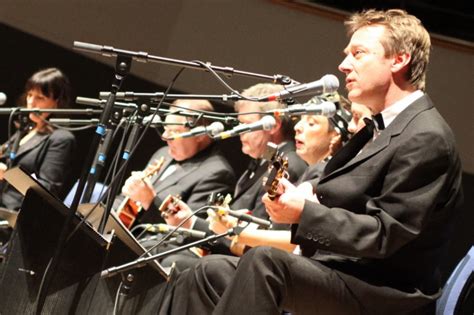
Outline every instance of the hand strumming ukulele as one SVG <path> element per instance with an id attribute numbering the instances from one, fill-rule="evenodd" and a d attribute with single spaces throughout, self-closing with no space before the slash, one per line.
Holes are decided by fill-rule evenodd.
<path id="1" fill-rule="evenodd" d="M 121 203 L 116 211 L 119 218 L 126 227 L 130 229 L 133 225 L 140 213 L 143 208 L 140 204 L 130 199 L 130 197 L 126 197 Z M 159 172 L 163 165 L 164 161 L 164 157 L 162 157 L 158 160 L 156 160 L 145 169 L 142 179 L 151 178 L 155 173 Z"/>

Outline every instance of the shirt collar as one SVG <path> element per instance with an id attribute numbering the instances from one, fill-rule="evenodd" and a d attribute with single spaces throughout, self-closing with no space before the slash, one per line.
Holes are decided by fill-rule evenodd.
<path id="1" fill-rule="evenodd" d="M 401 99 L 382 111 L 381 113 L 383 118 L 383 120 L 385 127 L 388 127 L 399 114 L 411 104 L 416 100 L 424 95 L 424 94 L 421 90 L 417 90 L 412 93 L 408 95 Z"/>

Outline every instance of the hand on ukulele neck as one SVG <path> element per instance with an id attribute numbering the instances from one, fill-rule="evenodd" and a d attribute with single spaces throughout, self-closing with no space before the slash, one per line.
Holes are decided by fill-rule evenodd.
<path id="1" fill-rule="evenodd" d="M 280 155 L 275 155 L 271 161 L 268 170 L 267 176 L 263 180 L 263 184 L 267 192 L 269 199 L 274 200 L 278 196 L 282 194 L 284 190 L 280 183 L 281 179 L 287 179 L 289 175 L 287 171 L 288 167 L 288 159 Z"/>
<path id="2" fill-rule="evenodd" d="M 162 203 L 159 208 L 162 217 L 163 217 L 167 224 L 174 226 L 181 224 L 181 222 L 192 214 L 192 209 L 183 201 L 182 201 L 180 196 L 168 195 Z M 181 227 L 191 229 L 193 220 L 191 219 L 185 222 Z"/>
<path id="3" fill-rule="evenodd" d="M 156 159 L 151 163 L 148 165 L 147 166 L 143 172 L 143 176 L 146 177 L 150 177 L 152 176 L 160 170 L 163 165 L 164 161 L 164 157 L 159 158 L 161 159 Z"/>
<path id="4" fill-rule="evenodd" d="M 221 194 L 216 194 L 212 193 L 208 200 L 208 205 L 213 208 L 209 208 L 207 211 L 209 224 L 209 229 L 218 234 L 224 233 L 236 226 L 238 222 L 236 218 L 227 215 L 227 210 L 230 209 L 229 205 L 232 200 L 231 194 L 227 194 L 225 197 Z"/>

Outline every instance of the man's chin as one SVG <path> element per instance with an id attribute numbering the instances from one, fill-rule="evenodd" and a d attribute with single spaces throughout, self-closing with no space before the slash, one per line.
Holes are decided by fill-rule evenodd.
<path id="1" fill-rule="evenodd" d="M 354 90 L 348 91 L 348 99 L 352 102 L 360 103 L 360 99 L 361 93 L 359 91 L 352 89 Z"/>

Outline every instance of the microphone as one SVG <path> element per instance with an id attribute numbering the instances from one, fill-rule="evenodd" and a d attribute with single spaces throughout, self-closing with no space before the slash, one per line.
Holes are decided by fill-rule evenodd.
<path id="1" fill-rule="evenodd" d="M 220 122 L 214 122 L 207 126 L 199 126 L 192 129 L 190 131 L 179 134 L 166 138 L 166 140 L 174 140 L 184 138 L 199 136 L 205 134 L 210 135 L 208 136 L 213 137 L 221 133 L 224 129 L 224 125 Z"/>
<path id="2" fill-rule="evenodd" d="M 298 104 L 289 106 L 286 108 L 267 111 L 267 113 L 272 113 L 276 116 L 285 115 L 321 115 L 327 117 L 332 117 L 336 112 L 336 105 L 331 102 L 325 102 L 318 104 L 314 104 L 316 103 L 310 101 L 303 104 Z"/>
<path id="3" fill-rule="evenodd" d="M 72 126 L 77 125 L 95 125 L 99 124 L 100 120 L 95 118 L 91 119 L 79 119 L 59 118 L 52 118 L 48 120 L 51 124 L 60 125 Z"/>
<path id="4" fill-rule="evenodd" d="M 150 124 L 150 127 L 155 127 L 162 126 L 163 124 L 163 123 L 160 116 L 158 115 L 147 115 L 149 116 L 145 116 L 142 121 L 142 125 L 145 125 Z"/>
<path id="5" fill-rule="evenodd" d="M 276 121 L 274 117 L 269 115 L 266 115 L 259 120 L 253 123 L 247 124 L 240 124 L 232 129 L 222 132 L 221 132 L 213 137 L 214 139 L 218 139 L 220 140 L 239 135 L 243 133 L 259 130 L 270 130 L 276 125 Z"/>
<path id="6" fill-rule="evenodd" d="M 324 76 L 319 80 L 307 83 L 298 84 L 287 87 L 283 90 L 269 95 L 264 97 L 258 98 L 258 101 L 271 101 L 284 99 L 292 97 L 302 96 L 307 95 L 318 95 L 327 93 L 331 93 L 336 92 L 339 86 L 339 80 L 335 75 L 329 74 Z"/>
<path id="7" fill-rule="evenodd" d="M 101 100 L 92 98 L 82 97 L 78 96 L 77 98 L 76 96 L 76 103 L 79 104 L 92 106 L 99 107 L 103 108 L 105 106 L 106 102 L 105 100 Z M 133 103 L 115 102 L 114 103 L 114 107 L 118 107 L 135 110 L 139 107 L 137 105 Z"/>
<path id="8" fill-rule="evenodd" d="M 146 231 L 154 233 L 159 233 L 166 234 L 172 231 L 175 231 L 171 234 L 174 236 L 178 236 L 180 235 L 186 237 L 191 237 L 197 239 L 203 239 L 206 237 L 206 233 L 202 231 L 195 230 L 183 228 L 177 228 L 176 230 L 176 227 L 165 224 L 146 224 Z"/>
<path id="9" fill-rule="evenodd" d="M 219 207 L 216 212 L 220 215 L 224 215 L 226 214 L 236 218 L 242 221 L 253 223 L 254 223 L 265 228 L 269 228 L 271 226 L 271 222 L 242 212 L 237 211 Z"/>
<path id="10" fill-rule="evenodd" d="M 2 105 L 6 103 L 7 99 L 7 95 L 5 93 L 1 92 L 0 93 L 0 105 Z"/>

